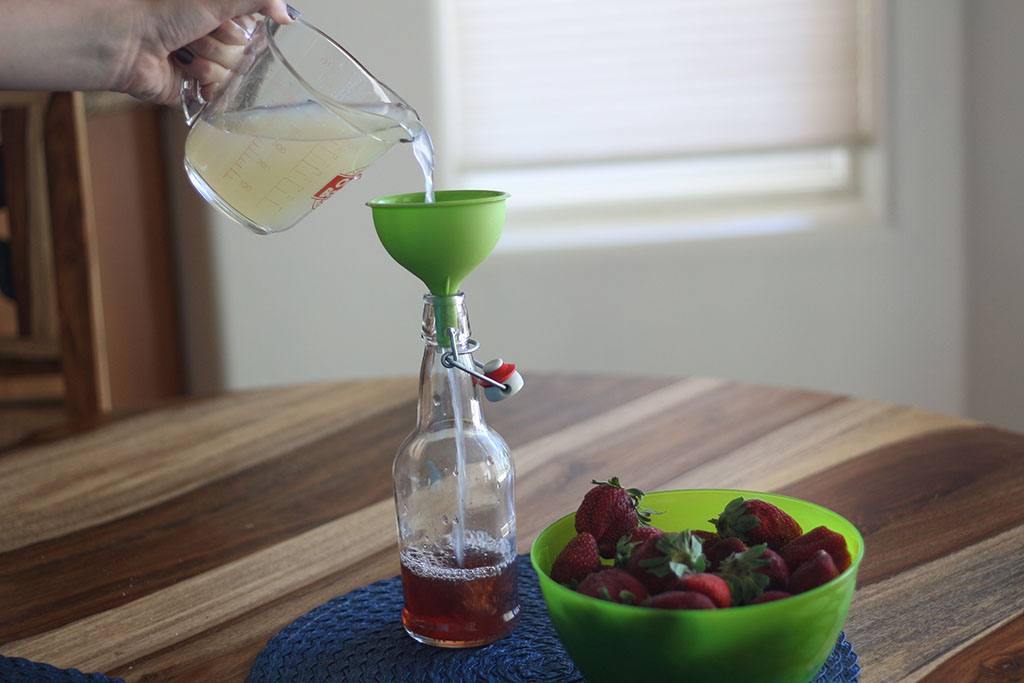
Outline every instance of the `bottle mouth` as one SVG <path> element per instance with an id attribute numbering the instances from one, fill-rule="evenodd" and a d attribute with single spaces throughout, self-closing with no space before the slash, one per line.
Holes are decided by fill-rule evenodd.
<path id="1" fill-rule="evenodd" d="M 457 305 L 463 303 L 465 299 L 465 293 L 460 291 L 452 295 L 437 295 L 430 293 L 426 293 L 423 297 L 424 303 L 435 307 L 446 304 L 453 305 Z"/>
<path id="2" fill-rule="evenodd" d="M 470 328 L 468 316 L 464 303 L 465 295 L 461 291 L 453 295 L 436 295 L 428 293 L 424 295 L 424 310 L 421 331 L 421 336 L 425 343 L 451 349 L 453 335 L 448 330 L 453 329 L 455 348 L 461 353 L 466 351 L 470 342 Z"/>

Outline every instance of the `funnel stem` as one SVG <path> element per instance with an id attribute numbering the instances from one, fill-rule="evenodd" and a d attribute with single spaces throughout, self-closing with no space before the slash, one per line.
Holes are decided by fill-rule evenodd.
<path id="1" fill-rule="evenodd" d="M 450 297 L 434 296 L 432 300 L 434 311 L 437 345 L 457 349 L 457 333 L 459 329 L 458 302 L 457 297 Z M 449 330 L 454 330 L 456 334 L 450 334 Z"/>

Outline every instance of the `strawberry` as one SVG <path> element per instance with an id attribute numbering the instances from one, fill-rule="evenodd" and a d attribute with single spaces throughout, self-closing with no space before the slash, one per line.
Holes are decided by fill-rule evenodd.
<path id="1" fill-rule="evenodd" d="M 648 599 L 648 592 L 642 583 L 626 571 L 615 568 L 608 568 L 591 574 L 582 581 L 577 592 L 597 598 L 623 604 L 637 605 Z"/>
<path id="2" fill-rule="evenodd" d="M 665 592 L 674 591 L 690 591 L 704 594 L 719 608 L 726 608 L 731 606 L 731 590 L 729 584 L 719 576 L 709 573 L 688 573 L 682 576 L 673 578 L 665 589 Z"/>
<path id="3" fill-rule="evenodd" d="M 652 537 L 665 533 L 664 531 L 655 527 L 647 525 L 640 525 L 629 534 L 628 538 L 628 542 L 638 544 Z"/>
<path id="4" fill-rule="evenodd" d="M 824 550 L 831 556 L 837 570 L 842 573 L 851 565 L 851 558 L 845 539 L 842 535 L 823 526 L 819 526 L 794 539 L 779 551 L 789 568 L 791 574 L 797 570 L 800 565 L 815 555 L 818 550 Z"/>
<path id="5" fill-rule="evenodd" d="M 769 577 L 762 573 L 758 574 L 756 570 L 769 564 L 769 560 L 762 557 L 766 547 L 764 543 L 750 548 L 740 553 L 734 553 L 721 562 L 719 569 L 716 573 L 727 582 L 730 588 L 733 605 L 745 605 L 765 591 L 769 583 Z"/>
<path id="6" fill-rule="evenodd" d="M 760 604 L 765 602 L 769 602 L 791 597 L 792 594 L 781 590 L 768 590 L 763 593 L 752 600 L 749 604 Z"/>
<path id="7" fill-rule="evenodd" d="M 550 577 L 559 583 L 573 585 L 582 581 L 590 574 L 601 569 L 601 561 L 596 540 L 591 534 L 583 532 L 571 539 L 555 559 L 550 571 Z"/>
<path id="8" fill-rule="evenodd" d="M 720 537 L 738 537 L 749 546 L 765 543 L 770 549 L 777 550 L 802 534 L 802 528 L 790 515 L 771 503 L 757 499 L 744 500 L 741 496 L 729 502 L 719 517 L 708 521 L 714 524 Z"/>
<path id="9" fill-rule="evenodd" d="M 769 579 L 768 588 L 781 590 L 785 588 L 789 582 L 790 574 L 787 564 L 779 554 L 767 547 L 764 552 L 763 557 L 770 562 L 766 565 L 754 570 L 757 573 L 765 574 Z"/>
<path id="10" fill-rule="evenodd" d="M 700 541 L 686 530 L 678 533 L 668 532 L 653 537 L 645 541 L 631 552 L 625 566 L 626 571 L 641 580 L 651 594 L 662 591 L 673 578 L 688 573 L 699 573 L 705 571 L 706 561 L 701 551 Z"/>
<path id="11" fill-rule="evenodd" d="M 839 572 L 830 554 L 822 549 L 818 549 L 812 557 L 804 561 L 792 574 L 789 584 L 789 592 L 796 594 L 802 593 L 824 584 L 838 576 Z"/>
<path id="12" fill-rule="evenodd" d="M 661 535 L 665 532 L 655 527 L 646 525 L 642 525 L 634 529 L 631 533 L 620 538 L 616 546 L 615 565 L 620 568 L 625 568 L 627 562 L 630 555 L 634 549 L 650 538 Z"/>
<path id="13" fill-rule="evenodd" d="M 614 558 L 618 539 L 636 529 L 640 522 L 647 524 L 650 520 L 650 511 L 638 509 L 638 503 L 645 493 L 637 488 L 626 489 L 621 486 L 617 477 L 612 477 L 608 482 L 591 481 L 595 486 L 586 494 L 576 512 L 575 527 L 578 533 L 587 532 L 593 535 L 597 541 L 600 553 L 603 558 Z"/>
<path id="14" fill-rule="evenodd" d="M 726 538 L 719 538 L 718 537 L 704 543 L 702 549 L 708 564 L 708 570 L 714 572 L 718 571 L 722 561 L 733 554 L 745 552 L 749 548 L 744 542 L 739 539 L 734 537 Z"/>
<path id="15" fill-rule="evenodd" d="M 716 532 L 704 530 L 692 530 L 691 532 L 694 536 L 698 537 L 705 546 L 712 541 L 716 541 L 720 538 Z"/>
<path id="16" fill-rule="evenodd" d="M 664 609 L 716 609 L 715 603 L 703 593 L 692 591 L 677 590 L 660 593 L 652 597 L 649 604 L 650 607 Z"/>

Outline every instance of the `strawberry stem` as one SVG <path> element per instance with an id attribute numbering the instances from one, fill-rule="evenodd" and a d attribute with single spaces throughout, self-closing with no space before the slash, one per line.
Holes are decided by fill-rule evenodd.
<path id="1" fill-rule="evenodd" d="M 753 571 L 759 568 L 765 566 L 770 562 L 764 555 L 766 544 L 759 544 L 739 553 L 734 553 L 724 560 L 717 574 L 729 584 L 732 597 L 733 605 L 743 605 L 747 604 L 766 590 L 769 582 L 769 576 Z"/>
<path id="2" fill-rule="evenodd" d="M 719 517 L 708 520 L 715 526 L 719 536 L 723 538 L 734 537 L 747 542 L 747 533 L 761 524 L 761 520 L 755 515 L 747 513 L 742 496 L 729 502 Z"/>
<path id="3" fill-rule="evenodd" d="M 690 529 L 677 533 L 669 533 L 658 537 L 655 547 L 662 555 L 645 559 L 639 561 L 639 565 L 655 576 L 662 577 L 672 574 L 679 576 L 689 573 L 702 573 L 706 567 L 706 560 L 702 551 L 702 544 L 699 538 L 692 535 Z"/>

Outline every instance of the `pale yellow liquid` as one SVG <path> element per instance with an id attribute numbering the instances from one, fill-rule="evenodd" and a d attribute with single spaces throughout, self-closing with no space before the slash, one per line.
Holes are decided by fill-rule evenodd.
<path id="1" fill-rule="evenodd" d="M 356 122 L 365 130 L 372 130 L 372 135 L 359 130 L 341 117 L 313 103 L 303 105 L 244 111 L 215 116 L 197 121 L 190 132 L 185 147 L 186 167 L 197 189 L 205 196 L 230 214 L 234 212 L 254 229 L 265 232 L 282 230 L 292 226 L 385 152 L 406 133 L 397 123 L 379 116 L 367 115 Z"/>

